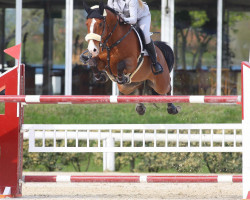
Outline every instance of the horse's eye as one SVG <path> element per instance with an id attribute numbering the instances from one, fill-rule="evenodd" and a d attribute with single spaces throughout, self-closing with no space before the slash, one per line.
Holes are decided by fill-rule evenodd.
<path id="1" fill-rule="evenodd" d="M 99 27 L 102 27 L 103 25 L 103 23 L 101 23 L 100 22 Z"/>

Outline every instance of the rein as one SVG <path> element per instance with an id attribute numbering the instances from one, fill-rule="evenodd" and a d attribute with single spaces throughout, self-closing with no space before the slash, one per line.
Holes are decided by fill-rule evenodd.
<path id="1" fill-rule="evenodd" d="M 113 73 L 112 72 L 110 64 L 110 53 L 113 48 L 117 46 L 129 35 L 132 30 L 132 25 L 129 30 L 125 35 L 110 46 L 107 45 L 108 40 L 109 40 L 113 33 L 116 29 L 118 24 L 118 19 L 117 22 L 115 26 L 108 36 L 104 41 L 103 44 L 101 41 L 100 43 L 100 47 L 102 47 L 102 51 L 104 49 L 106 49 L 107 53 L 107 61 L 108 63 L 106 67 L 105 66 L 106 70 L 108 67 L 108 70 L 111 76 L 115 77 Z"/>

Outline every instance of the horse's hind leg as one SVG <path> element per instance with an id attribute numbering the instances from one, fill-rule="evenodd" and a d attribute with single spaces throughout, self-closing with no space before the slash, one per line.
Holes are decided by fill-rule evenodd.
<path id="1" fill-rule="evenodd" d="M 168 103 L 168 105 L 167 110 L 169 114 L 173 114 L 174 115 L 179 113 L 181 109 L 181 107 L 180 106 L 176 106 L 172 103 Z M 167 95 L 171 95 L 171 90 L 168 94 L 167 92 Z"/>
<path id="2" fill-rule="evenodd" d="M 146 108 L 144 104 L 142 103 L 138 103 L 136 106 L 136 112 L 140 115 L 144 115 L 146 111 Z"/>
<path id="3" fill-rule="evenodd" d="M 137 104 L 136 105 L 136 112 L 140 115 L 144 115 L 146 111 L 146 108 L 144 104 L 143 103 L 139 103 Z M 145 84 L 143 84 L 139 89 L 139 95 L 143 95 L 145 88 Z"/>
<path id="4" fill-rule="evenodd" d="M 118 84 L 119 91 L 124 94 L 126 95 L 130 94 L 135 90 L 139 88 L 139 95 L 142 95 L 143 91 L 144 90 L 139 87 L 143 86 L 143 82 L 139 82 L 137 83 L 133 83 L 121 85 L 122 84 Z M 136 112 L 140 115 L 144 115 L 146 111 L 146 108 L 143 103 L 138 103 L 136 106 Z"/>
<path id="5" fill-rule="evenodd" d="M 179 113 L 180 111 L 180 107 L 178 106 L 176 106 L 172 103 L 168 103 L 168 107 L 167 110 L 169 114 L 173 114 L 174 115 Z"/>

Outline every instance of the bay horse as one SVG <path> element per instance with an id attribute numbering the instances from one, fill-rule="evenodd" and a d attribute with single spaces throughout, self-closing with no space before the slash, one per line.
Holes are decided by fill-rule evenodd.
<path id="1" fill-rule="evenodd" d="M 137 34 L 132 25 L 126 24 L 123 22 L 117 12 L 102 3 L 91 8 L 83 1 L 84 8 L 88 14 L 87 17 L 86 25 L 88 29 L 88 33 L 84 39 L 88 42 L 88 50 L 80 56 L 81 61 L 85 63 L 88 62 L 93 72 L 95 79 L 99 82 L 105 82 L 110 79 L 118 83 L 118 88 L 121 93 L 126 94 L 130 94 L 146 83 L 150 87 L 159 95 L 171 95 L 170 74 L 174 64 L 174 54 L 171 48 L 166 43 L 159 41 L 154 42 L 156 47 L 157 59 L 163 68 L 163 73 L 156 75 L 153 72 L 151 60 L 149 56 L 143 56 L 141 48 L 141 44 Z M 168 107 L 167 109 L 169 114 L 176 114 L 179 112 L 179 108 L 174 106 L 172 103 L 168 103 Z M 136 107 L 136 111 L 141 115 L 145 114 L 146 107 L 140 102 Z M 87 52 L 89 56 L 85 56 Z"/>

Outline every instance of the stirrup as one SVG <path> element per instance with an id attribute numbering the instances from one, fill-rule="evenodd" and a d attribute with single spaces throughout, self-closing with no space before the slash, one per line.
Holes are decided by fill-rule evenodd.
<path id="1" fill-rule="evenodd" d="M 156 64 L 153 64 L 152 62 L 152 72 L 155 76 L 156 75 L 163 73 L 164 69 L 163 71 L 163 68 L 160 63 L 156 62 Z M 160 70 L 159 71 L 155 71 L 156 66 L 157 64 L 159 68 L 160 66 Z"/>

